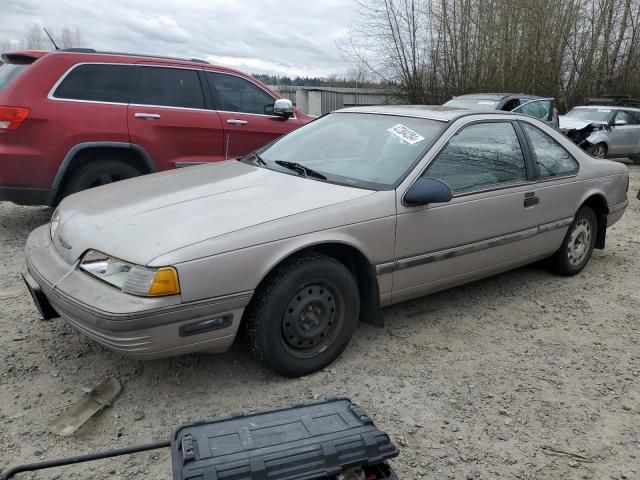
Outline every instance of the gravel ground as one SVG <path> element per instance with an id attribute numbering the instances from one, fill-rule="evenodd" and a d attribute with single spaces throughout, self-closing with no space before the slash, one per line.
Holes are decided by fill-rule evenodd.
<path id="1" fill-rule="evenodd" d="M 573 278 L 559 278 L 538 264 L 384 310 L 386 327 L 381 329 L 361 324 L 345 354 L 327 370 L 298 380 L 283 379 L 260 367 L 240 346 L 223 355 L 195 355 L 144 363 L 120 357 L 86 339 L 60 321 L 40 322 L 19 274 L 24 265 L 23 246 L 29 231 L 49 219 L 52 209 L 20 207 L 0 202 L 0 440 L 0 466 L 164 439 L 181 422 L 253 409 L 284 405 L 335 394 L 347 394 L 363 406 L 402 451 L 392 464 L 402 479 L 426 478 L 613 479 L 640 479 L 640 202 L 634 197 L 640 186 L 640 167 L 631 166 L 630 206 L 622 220 L 609 230 L 607 248 L 596 252 L 585 272 Z M 165 451 L 53 470 L 27 478 L 139 478 L 170 479 L 170 460 Z M 124 385 L 119 399 L 70 438 L 59 438 L 47 432 L 47 423 L 82 394 L 82 386 L 92 386 L 113 375 Z"/>

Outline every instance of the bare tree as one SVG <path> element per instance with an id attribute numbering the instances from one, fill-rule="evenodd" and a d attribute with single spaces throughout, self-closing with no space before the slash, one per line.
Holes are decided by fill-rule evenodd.
<path id="1" fill-rule="evenodd" d="M 77 26 L 73 29 L 68 27 L 64 27 L 61 32 L 59 46 L 62 48 L 75 48 L 82 47 L 86 45 L 83 37 Z"/>
<path id="2" fill-rule="evenodd" d="M 365 66 L 372 73 L 399 86 L 405 101 L 412 103 L 439 103 L 451 95 L 481 91 L 523 91 L 556 97 L 561 105 L 569 107 L 585 97 L 614 92 L 640 96 L 640 0 L 369 0 L 354 0 L 359 13 L 352 26 L 349 38 L 343 46 L 348 58 Z"/>
<path id="3" fill-rule="evenodd" d="M 26 30 L 23 37 L 23 48 L 27 49 L 40 50 L 47 49 L 49 45 L 49 40 L 47 39 L 41 26 L 36 24 L 34 24 L 29 27 Z"/>

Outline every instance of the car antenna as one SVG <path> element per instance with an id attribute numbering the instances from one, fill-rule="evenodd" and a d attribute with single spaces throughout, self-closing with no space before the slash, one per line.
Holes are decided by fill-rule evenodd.
<path id="1" fill-rule="evenodd" d="M 53 45 L 56 51 L 60 49 L 57 45 L 52 37 L 44 26 L 42 26 L 43 29 L 46 34 L 50 40 Z"/>

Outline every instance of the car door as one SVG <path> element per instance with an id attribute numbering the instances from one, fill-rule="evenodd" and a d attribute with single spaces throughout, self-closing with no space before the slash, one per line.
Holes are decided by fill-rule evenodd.
<path id="1" fill-rule="evenodd" d="M 131 142 L 142 146 L 151 156 L 160 170 L 191 165 L 191 164 L 224 160 L 224 132 L 221 120 L 217 113 L 207 105 L 202 84 L 203 80 L 201 70 L 195 68 L 173 67 L 148 64 L 138 64 L 134 70 L 133 90 L 128 111 L 128 123 Z"/>
<path id="2" fill-rule="evenodd" d="M 519 127 L 509 120 L 466 123 L 455 133 L 420 176 L 435 178 L 448 184 L 454 195 L 450 202 L 416 207 L 404 205 L 401 198 L 404 192 L 399 192 L 397 223 L 396 266 L 393 278 L 393 301 L 407 299 L 507 269 L 533 258 L 538 253 L 535 237 L 537 230 L 537 199 L 532 188 L 532 166 L 521 146 Z"/>
<path id="3" fill-rule="evenodd" d="M 629 111 L 629 124 L 632 129 L 633 133 L 632 138 L 632 151 L 629 153 L 636 156 L 636 157 L 640 156 L 640 111 Z"/>
<path id="4" fill-rule="evenodd" d="M 522 99 L 522 104 L 511 111 L 515 113 L 519 113 L 533 117 L 543 121 L 556 129 L 559 126 L 555 124 L 556 120 L 554 116 L 554 98 L 546 98 L 544 99 L 536 99 L 534 100 Z"/>
<path id="5" fill-rule="evenodd" d="M 215 106 L 221 118 L 225 131 L 225 158 L 233 158 L 247 154 L 301 125 L 301 121 L 295 116 L 288 118 L 273 115 L 273 107 L 275 99 L 270 93 L 246 79 L 234 74 L 210 71 L 206 71 L 205 75 L 212 93 Z"/>
<path id="6" fill-rule="evenodd" d="M 608 156 L 615 157 L 626 156 L 632 154 L 635 147 L 634 135 L 635 131 L 635 127 L 630 124 L 630 116 L 628 112 L 624 110 L 616 110 L 610 123 L 608 136 L 609 140 L 608 149 Z"/>

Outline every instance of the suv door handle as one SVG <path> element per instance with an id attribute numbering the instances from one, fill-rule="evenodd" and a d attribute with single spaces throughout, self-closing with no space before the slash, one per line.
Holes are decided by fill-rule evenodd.
<path id="1" fill-rule="evenodd" d="M 135 118 L 146 119 L 160 119 L 161 117 L 161 115 L 160 114 L 148 113 L 136 113 L 134 114 Z"/>
<path id="2" fill-rule="evenodd" d="M 524 203 L 524 207 L 530 207 L 539 204 L 540 201 L 538 197 L 536 197 L 534 192 L 526 192 L 525 195 Z"/>
<path id="3" fill-rule="evenodd" d="M 244 125 L 248 124 L 248 121 L 244 120 L 236 119 L 228 119 L 227 122 L 229 124 L 240 125 Z"/>

